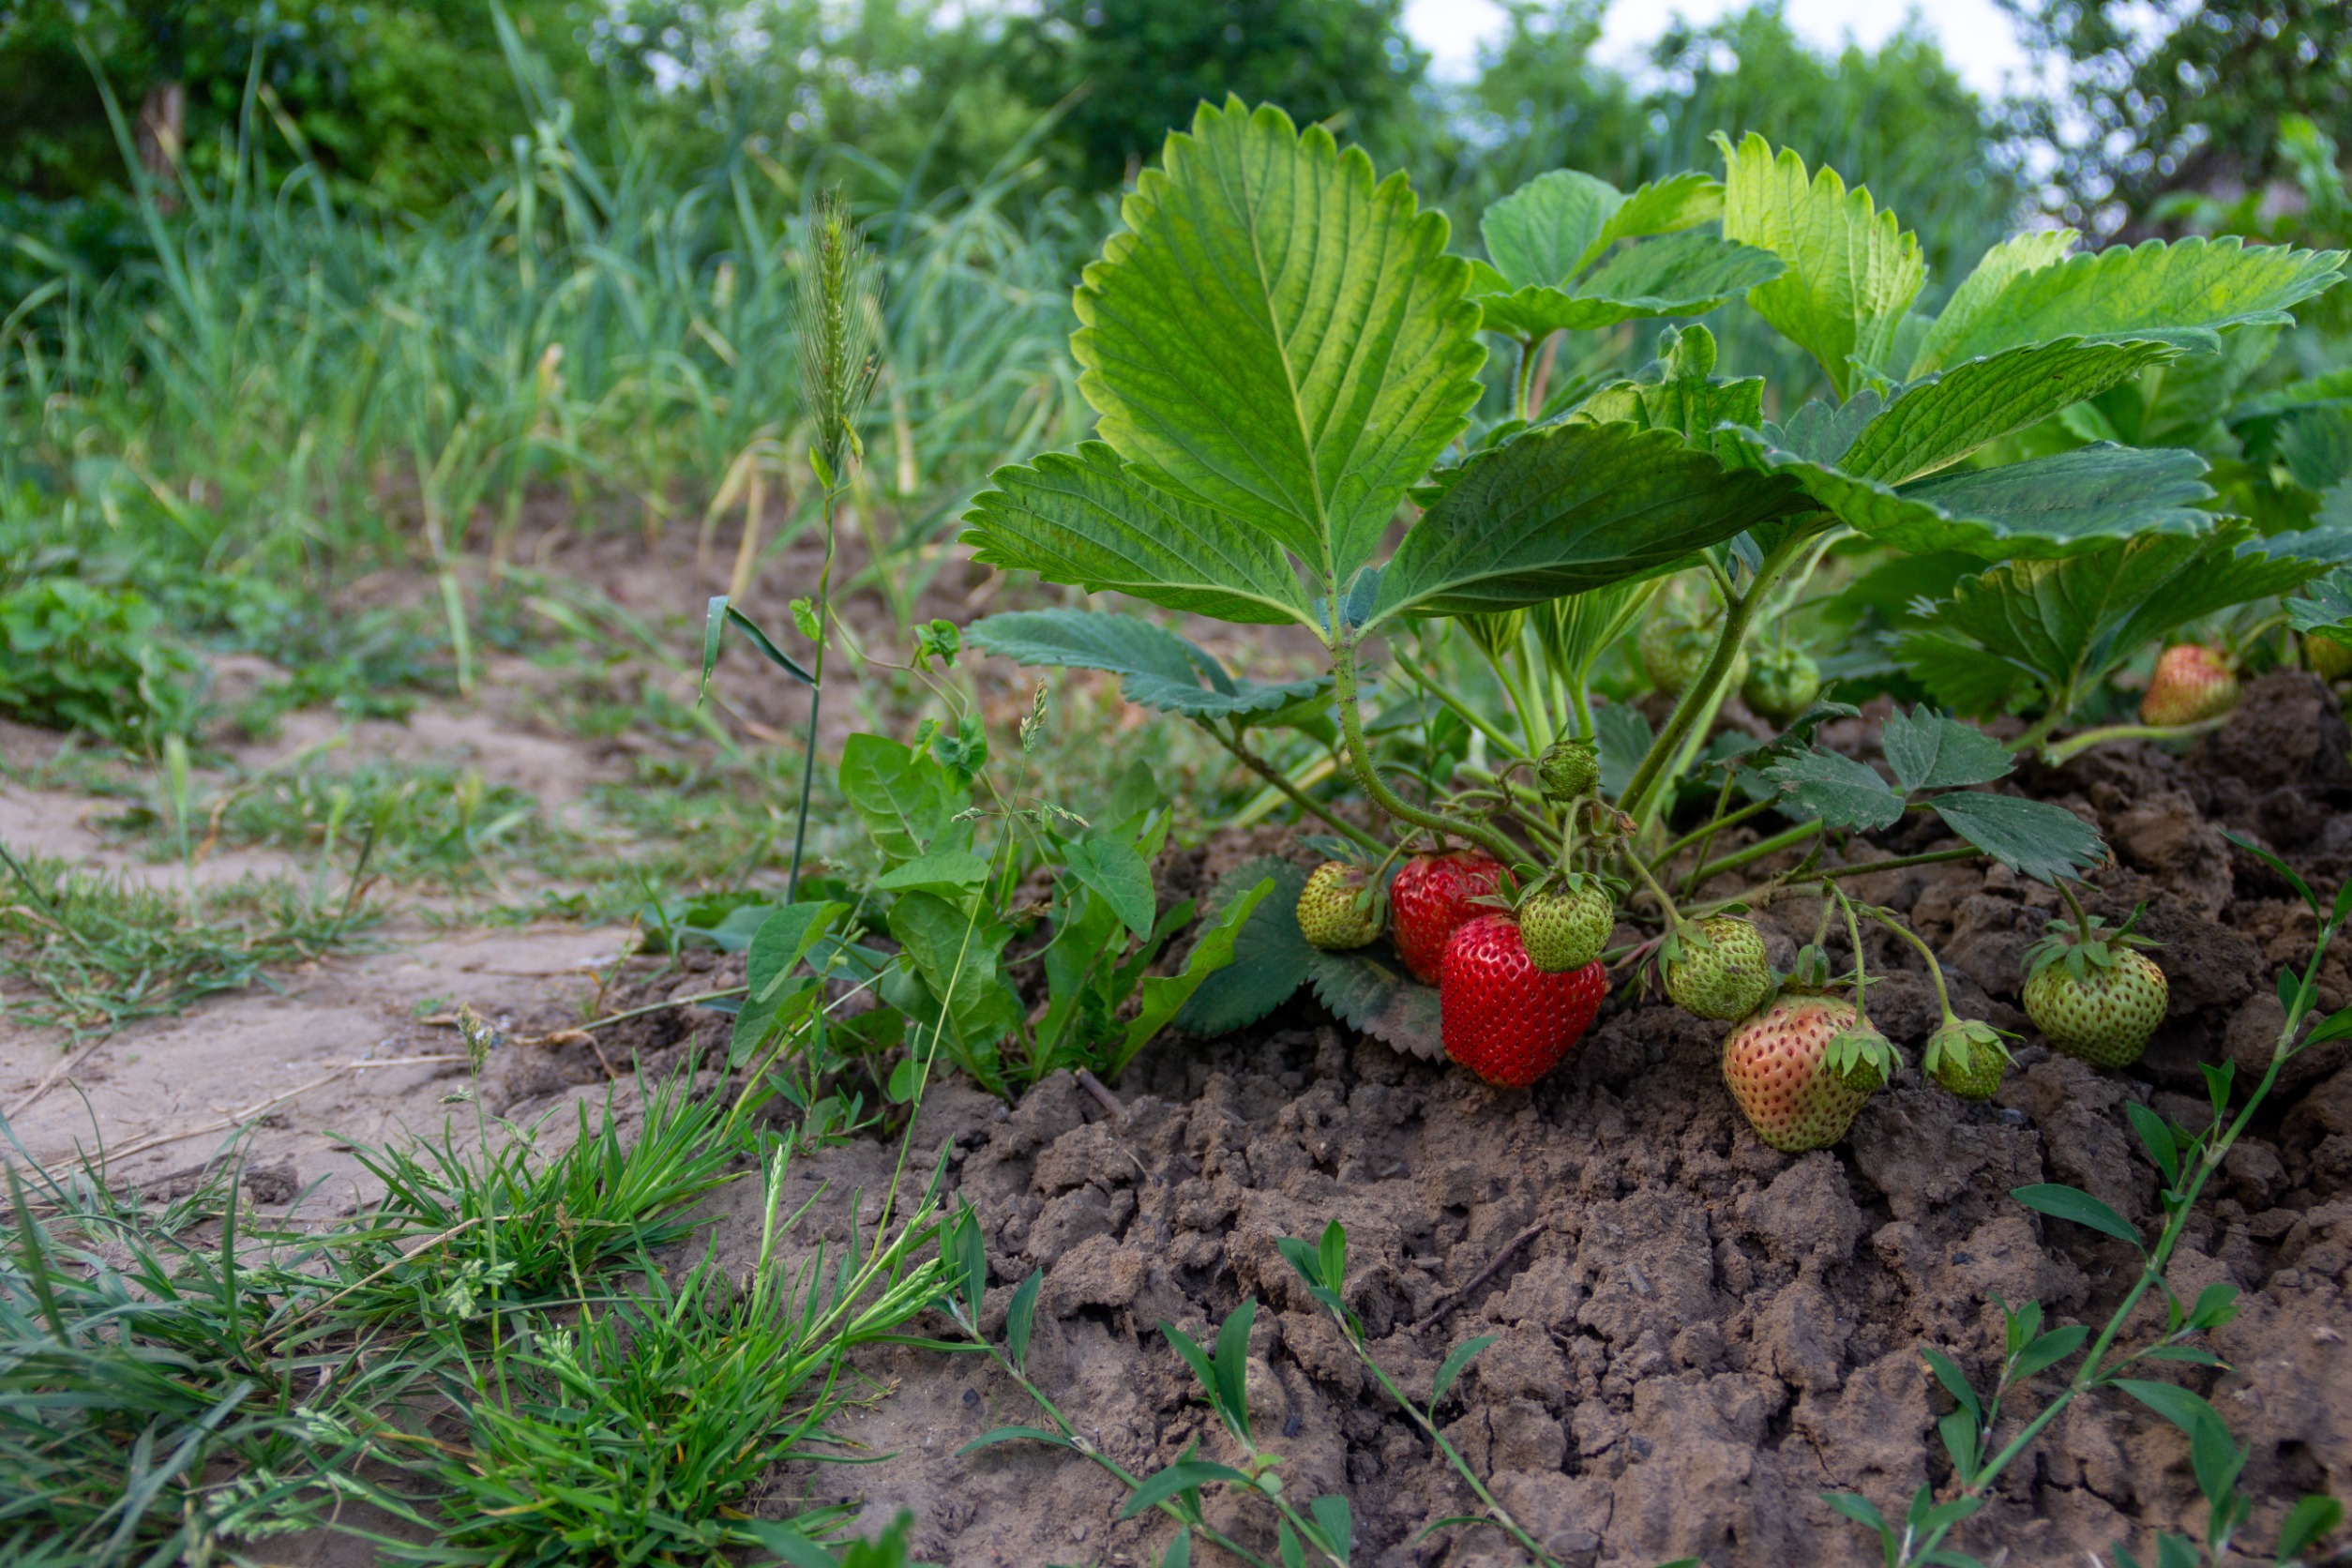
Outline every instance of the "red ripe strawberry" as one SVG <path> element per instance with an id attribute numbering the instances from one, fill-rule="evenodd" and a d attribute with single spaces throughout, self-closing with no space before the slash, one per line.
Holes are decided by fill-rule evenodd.
<path id="1" fill-rule="evenodd" d="M 1560 1063 L 1590 1026 L 1608 988 L 1605 968 L 1596 960 L 1570 972 L 1549 973 L 1536 968 L 1525 951 L 1517 924 L 1506 915 L 1486 912 L 1459 927 L 1445 947 L 1440 988 L 1442 1039 L 1447 1055 L 1492 1085 L 1525 1088 Z"/>
<path id="2" fill-rule="evenodd" d="M 2169 727 L 2196 723 L 2226 714 L 2237 702 L 2239 689 L 2239 678 L 2215 650 L 2194 643 L 2171 646 L 2161 655 L 2140 706 L 2141 720 L 2148 725 Z"/>
<path id="3" fill-rule="evenodd" d="M 1390 888 L 1393 942 L 1409 970 L 1425 984 L 1437 984 L 1448 940 L 1467 922 L 1488 911 L 1476 900 L 1498 893 L 1503 867 L 1491 857 L 1471 851 L 1413 856 L 1396 872 Z"/>

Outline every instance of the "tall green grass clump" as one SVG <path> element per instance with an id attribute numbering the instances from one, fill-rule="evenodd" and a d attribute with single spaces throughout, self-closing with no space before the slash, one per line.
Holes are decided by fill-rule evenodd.
<path id="1" fill-rule="evenodd" d="M 798 322 L 814 184 L 738 138 L 704 168 L 679 168 L 623 124 L 611 160 L 592 157 L 566 104 L 509 28 L 508 57 L 526 112 L 477 189 L 435 217 L 386 216 L 341 206 L 298 128 L 254 84 L 232 145 L 159 187 L 140 170 L 122 107 L 107 95 L 136 194 L 142 241 L 120 264 L 101 265 L 30 234 L 0 234 L 41 279 L 0 317 L 0 591 L 65 575 L 144 589 L 184 627 L 225 627 L 248 580 L 325 581 L 364 565 L 419 560 L 439 573 L 460 684 L 475 673 L 468 624 L 475 577 L 512 561 L 533 495 L 550 495 L 573 520 L 641 526 L 651 540 L 678 526 L 725 526 L 753 495 L 779 498 L 796 524 L 815 496 L 806 463 Z M 1083 416 L 1065 351 L 1068 278 L 1104 219 L 1093 207 L 1033 191 L 1039 166 L 1025 143 L 979 183 L 936 190 L 884 170 L 862 170 L 861 188 L 896 190 L 889 207 L 867 214 L 889 310 L 878 324 L 878 395 L 856 432 L 878 459 L 852 502 L 870 547 L 904 580 L 978 477 L 1010 453 L 1063 441 Z"/>

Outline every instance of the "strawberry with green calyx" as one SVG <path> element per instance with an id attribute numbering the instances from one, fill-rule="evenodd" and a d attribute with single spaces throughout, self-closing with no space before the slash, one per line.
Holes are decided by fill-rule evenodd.
<path id="1" fill-rule="evenodd" d="M 1590 1027 L 1608 988 L 1605 968 L 1595 960 L 1564 974 L 1539 970 L 1524 946 L 1520 927 L 1507 915 L 1488 912 L 1476 915 L 1451 934 L 1442 957 L 1440 988 L 1441 1039 L 1448 1056 L 1489 1083 L 1516 1089 L 1530 1085 L 1563 1061 Z"/>
<path id="2" fill-rule="evenodd" d="M 1922 1053 L 1922 1069 L 1952 1094 L 1967 1100 L 1988 1100 L 1997 1092 L 2010 1061 L 2001 1032 L 1980 1020 L 1963 1020 L 1953 1013 L 1943 972 L 1932 949 L 1908 927 L 1892 910 L 1856 904 L 1851 908 L 1868 916 L 1909 943 L 1925 960 L 1941 1016 L 1939 1025 L 1930 1036 Z"/>
<path id="3" fill-rule="evenodd" d="M 1516 915 L 1528 955 L 1538 969 L 1554 974 L 1580 969 L 1599 958 L 1616 925 L 1616 893 L 1604 878 L 1589 872 L 1571 872 L 1553 874 L 1529 892 L 1518 905 Z"/>
<path id="4" fill-rule="evenodd" d="M 1666 991 L 1671 1001 L 1696 1016 L 1722 1021 L 1742 1018 L 1763 1004 L 1777 984 L 1760 932 L 1749 922 L 1726 910 L 1694 923 L 1683 919 L 1666 892 L 1637 854 L 1628 852 L 1625 858 L 1640 876 L 1666 916 L 1667 929 L 1658 942 L 1657 956 Z"/>
<path id="5" fill-rule="evenodd" d="M 1483 902 L 1498 895 L 1505 868 L 1492 857 L 1471 850 L 1416 855 L 1407 860 L 1390 883 L 1392 938 L 1406 968 L 1425 984 L 1438 984 L 1445 945 L 1457 928 L 1488 910 Z"/>
<path id="6" fill-rule="evenodd" d="M 1310 944 L 1324 951 L 1341 951 L 1363 947 L 1380 937 L 1387 916 L 1387 897 L 1363 867 L 1334 859 L 1325 862 L 1310 873 L 1297 903 L 1296 913 L 1301 933 Z"/>
<path id="7" fill-rule="evenodd" d="M 1551 743 L 1541 754 L 1536 764 L 1544 798 L 1556 805 L 1567 805 L 1596 791 L 1601 776 L 1596 742 L 1590 739 L 1565 736 Z"/>
<path id="8" fill-rule="evenodd" d="M 2236 705 L 2239 693 L 2239 677 L 2220 651 L 2191 642 L 2167 648 L 2160 656 L 2139 708 L 2143 724 L 2165 728 L 2195 724 L 2222 716 Z"/>
<path id="9" fill-rule="evenodd" d="M 2305 633 L 2300 641 L 2305 667 L 2324 682 L 2332 683 L 2352 675 L 2352 646 L 2328 636 L 2316 633 Z"/>
<path id="10" fill-rule="evenodd" d="M 1775 979 L 1760 931 L 1749 921 L 1730 914 L 1716 914 L 1694 924 L 1678 922 L 1666 934 L 1658 951 L 1667 996 L 1678 1005 L 1698 1017 L 1720 1020 L 1741 1018 L 1759 1007 L 1774 989 Z"/>
<path id="11" fill-rule="evenodd" d="M 1829 1147 L 1844 1137 L 1862 1105 L 1892 1069 L 1892 1048 L 1848 1001 L 1791 989 L 1734 1029 L 1725 1041 L 1721 1063 L 1725 1081 L 1743 1115 L 1767 1145 L 1790 1153 Z"/>
<path id="12" fill-rule="evenodd" d="M 2163 970 L 2137 949 L 2158 944 L 2132 933 L 2138 911 L 2115 931 L 2106 931 L 2103 921 L 2086 915 L 2071 889 L 2060 882 L 2059 890 L 2073 916 L 2073 922 L 2051 921 L 2048 935 L 2028 951 L 2028 976 L 2023 992 L 2024 1008 L 2036 1028 L 2058 1049 L 2098 1067 L 2119 1068 L 2136 1061 L 2168 1007 L 2168 985 Z"/>
<path id="13" fill-rule="evenodd" d="M 1921 1063 L 1927 1075 L 1958 1098 L 1974 1101 L 1989 1100 L 1998 1089 L 2011 1060 L 2000 1032 L 1983 1021 L 1961 1019 L 1946 1009 L 1940 1026 L 1929 1036 Z"/>
<path id="14" fill-rule="evenodd" d="M 1822 685 L 1818 664 L 1801 648 L 1783 647 L 1761 652 L 1753 663 L 1741 688 L 1743 701 L 1751 711 L 1773 723 L 1785 725 L 1806 712 L 1818 695 Z"/>

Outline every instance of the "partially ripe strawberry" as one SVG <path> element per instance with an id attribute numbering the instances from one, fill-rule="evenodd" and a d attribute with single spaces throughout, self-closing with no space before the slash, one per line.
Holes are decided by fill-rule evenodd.
<path id="1" fill-rule="evenodd" d="M 1785 647 L 1760 652 L 1741 687 L 1743 701 L 1754 713 L 1772 722 L 1786 724 L 1802 715 L 1816 700 L 1822 685 L 1818 664 L 1802 649 Z"/>
<path id="2" fill-rule="evenodd" d="M 2239 690 L 2239 678 L 2217 651 L 2198 644 L 2182 644 L 2166 649 L 2160 656 L 2140 707 L 2140 716 L 2147 725 L 2169 727 L 2197 723 L 2227 713 L 2237 702 Z"/>
<path id="3" fill-rule="evenodd" d="M 1440 985 L 1441 1036 L 1447 1055 L 1489 1083 L 1516 1089 L 1530 1085 L 1560 1063 L 1586 1033 L 1607 991 L 1606 970 L 1596 961 L 1566 973 L 1548 973 L 1537 968 L 1522 943 L 1520 927 L 1506 915 L 1485 912 L 1462 925 L 1452 936 L 1443 954 Z"/>
<path id="4" fill-rule="evenodd" d="M 1660 952 L 1666 990 L 1672 1002 L 1696 1016 L 1720 1021 L 1742 1018 L 1763 1004 L 1775 983 L 1762 936 L 1749 921 L 1727 915 L 1718 915 L 1673 929 Z"/>
<path id="5" fill-rule="evenodd" d="M 1941 1024 L 1927 1041 L 1921 1063 L 1925 1073 L 1956 1097 L 1975 1101 L 1989 1100 L 1998 1090 L 2011 1059 L 1998 1030 L 1980 1020 L 1964 1020 L 1947 1012 Z"/>
<path id="6" fill-rule="evenodd" d="M 1598 958 L 1616 925 L 1616 907 L 1607 886 L 1595 875 L 1574 873 L 1546 882 L 1522 901 L 1516 912 L 1525 946 L 1536 967 L 1547 972 L 1564 972 L 1585 967 Z"/>
<path id="7" fill-rule="evenodd" d="M 1413 856 L 1399 869 L 1391 883 L 1392 938 L 1407 968 L 1425 984 L 1437 984 L 1446 944 L 1456 929 L 1471 919 L 1489 911 L 1477 901 L 1497 894 L 1504 868 L 1491 857 L 1471 851 Z"/>
<path id="8" fill-rule="evenodd" d="M 1596 744 L 1591 740 L 1565 736 L 1550 744 L 1538 758 L 1537 769 L 1544 796 L 1555 804 L 1566 805 L 1596 790 L 1601 775 Z"/>
<path id="9" fill-rule="evenodd" d="M 1734 1030 L 1726 1039 L 1722 1059 L 1724 1078 L 1741 1110 L 1767 1144 L 1790 1153 L 1827 1147 L 1843 1138 L 1870 1093 L 1885 1079 L 1892 1050 L 1848 1002 L 1822 995 L 1789 992 Z"/>
<path id="10" fill-rule="evenodd" d="M 1342 861 L 1326 861 L 1309 875 L 1295 910 L 1301 932 L 1311 945 L 1328 951 L 1346 950 L 1364 946 L 1380 936 L 1385 914 L 1385 900 L 1379 889 L 1369 886 L 1364 869 Z"/>
<path id="11" fill-rule="evenodd" d="M 2325 682 L 2332 683 L 2352 675 L 2352 646 L 2329 637 L 2314 633 L 2305 635 L 2302 641 L 2303 657 L 2308 670 Z"/>

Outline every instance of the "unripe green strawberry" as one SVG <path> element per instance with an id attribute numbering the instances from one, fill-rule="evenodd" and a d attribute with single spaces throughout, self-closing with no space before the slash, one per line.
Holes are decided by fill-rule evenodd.
<path id="1" fill-rule="evenodd" d="M 2099 917 L 2085 917 L 2080 926 L 2055 920 L 2046 927 L 2047 935 L 2029 949 L 2023 1000 L 2028 1018 L 2058 1049 L 2099 1067 L 2118 1068 L 2135 1061 L 2168 1007 L 2168 985 L 2162 969 L 2134 948 L 2155 944 L 2132 933 L 2138 911 L 2112 934 Z"/>
<path id="2" fill-rule="evenodd" d="M 1761 934 L 1749 921 L 1727 915 L 1715 915 L 1692 926 L 1677 927 L 1661 951 L 1666 994 L 1674 1003 L 1698 1017 L 1722 1020 L 1740 1018 L 1756 1010 L 1770 995 L 1775 982 Z"/>
<path id="3" fill-rule="evenodd" d="M 1843 1138 L 1869 1093 L 1884 1079 L 1892 1050 L 1848 1002 L 1827 996 L 1790 992 L 1736 1028 L 1726 1039 L 1722 1060 L 1724 1078 L 1740 1108 L 1765 1143 L 1790 1153 L 1827 1147 Z"/>
<path id="4" fill-rule="evenodd" d="M 2193 724 L 2222 716 L 2235 706 L 2240 690 L 2238 676 L 2218 652 L 2198 644 L 2181 644 L 2167 649 L 2161 655 L 2140 705 L 2140 716 L 2145 724 L 2167 727 Z"/>
<path id="5" fill-rule="evenodd" d="M 1526 951 L 1537 969 L 1549 972 L 1563 972 L 1583 968 L 1599 957 L 1615 927 L 1616 908 L 1608 889 L 1597 876 L 1575 874 L 1540 887 L 1520 903 L 1517 914 Z"/>
<path id="6" fill-rule="evenodd" d="M 1723 627 L 1721 612 L 1696 612 L 1679 599 L 1661 600 L 1637 637 L 1637 649 L 1646 673 L 1653 684 L 1667 694 L 1677 696 L 1704 669 L 1713 652 Z M 1744 647 L 1736 654 L 1727 679 L 1736 687 L 1742 680 L 1748 664 Z"/>
<path id="7" fill-rule="evenodd" d="M 1802 649 L 1783 647 L 1764 651 L 1757 656 L 1741 686 L 1742 700 L 1754 713 L 1772 722 L 1785 724 L 1806 712 L 1819 693 L 1822 679 L 1817 662 Z"/>
<path id="8" fill-rule="evenodd" d="M 2352 647 L 2330 637 L 2315 634 L 2306 634 L 2301 643 L 2306 667 L 2323 681 L 2331 683 L 2352 675 Z"/>
<path id="9" fill-rule="evenodd" d="M 2088 964 L 2079 977 L 2062 960 L 2040 969 L 2028 979 L 2023 991 L 2024 1009 L 2035 1025 L 2059 1050 L 2101 1068 L 2120 1068 L 2137 1060 L 2168 1006 L 2168 984 L 2163 971 L 2143 954 L 2125 949 L 2114 951 L 2108 965 Z"/>
<path id="10" fill-rule="evenodd" d="M 1947 1012 L 1941 1024 L 1929 1038 L 1921 1062 L 1924 1071 L 1949 1092 L 1961 1098 L 1975 1101 L 1989 1100 L 1998 1090 L 2011 1059 L 1998 1031 L 1979 1020 L 1963 1020 Z"/>
<path id="11" fill-rule="evenodd" d="M 1596 744 L 1592 741 L 1570 736 L 1554 741 L 1539 757 L 1537 766 L 1543 794 L 1554 804 L 1567 804 L 1592 792 L 1599 784 L 1601 775 Z"/>
<path id="12" fill-rule="evenodd" d="M 1380 934 L 1385 915 L 1385 899 L 1378 889 L 1368 887 L 1364 868 L 1340 861 L 1326 861 L 1311 873 L 1297 903 L 1297 917 L 1301 932 L 1311 945 L 1329 951 L 1354 949 L 1368 944 Z"/>

